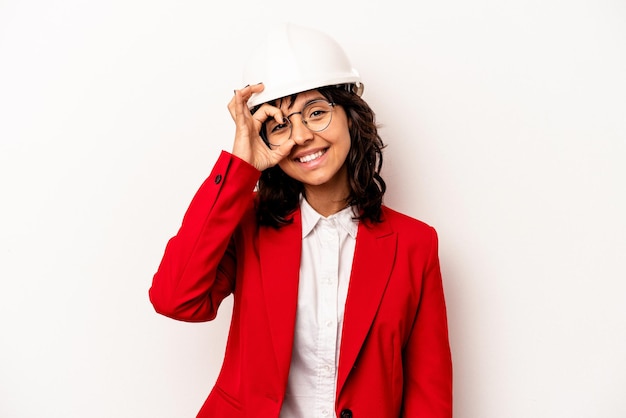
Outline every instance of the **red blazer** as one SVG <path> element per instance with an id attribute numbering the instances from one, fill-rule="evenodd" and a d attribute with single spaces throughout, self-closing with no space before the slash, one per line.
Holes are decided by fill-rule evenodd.
<path id="1" fill-rule="evenodd" d="M 278 417 L 285 392 L 289 369 L 294 331 L 301 247 L 301 224 L 299 210 L 294 214 L 293 223 L 279 229 L 257 226 L 253 209 L 254 188 L 260 174 L 258 169 L 223 151 L 209 176 L 193 198 L 177 234 L 169 240 L 149 293 L 156 312 L 181 321 L 208 321 L 215 318 L 221 301 L 232 293 L 234 298 L 232 319 L 222 367 L 214 387 L 198 414 L 200 418 Z M 338 418 L 450 418 L 452 414 L 452 371 L 444 297 L 438 257 L 437 236 L 434 229 L 419 221 L 383 207 L 383 223 L 360 222 L 346 304 L 336 391 L 336 413 Z"/>

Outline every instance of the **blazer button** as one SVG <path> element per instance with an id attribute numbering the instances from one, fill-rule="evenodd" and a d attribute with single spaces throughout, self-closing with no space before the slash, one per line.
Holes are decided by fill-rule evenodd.
<path id="1" fill-rule="evenodd" d="M 218 174 L 215 178 L 215 184 L 219 184 L 220 183 L 222 179 L 222 175 L 220 174 Z"/>
<path id="2" fill-rule="evenodd" d="M 340 414 L 340 418 L 353 418 L 353 415 L 351 410 L 349 409 L 343 409 Z"/>

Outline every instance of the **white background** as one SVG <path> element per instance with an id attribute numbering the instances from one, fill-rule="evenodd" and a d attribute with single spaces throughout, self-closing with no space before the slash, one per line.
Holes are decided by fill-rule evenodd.
<path id="1" fill-rule="evenodd" d="M 0 418 L 182 418 L 195 416 L 216 377 L 220 365 L 232 305 L 229 298 L 216 322 L 203 324 L 180 323 L 155 314 L 146 295 L 167 239 L 176 232 L 188 203 L 222 149 L 230 150 L 234 128 L 225 107 L 239 81 L 249 42 L 269 23 L 288 20 L 318 27 L 342 42 L 366 83 L 364 97 L 375 110 L 386 143 L 384 176 L 389 187 L 385 203 L 434 225 L 439 232 L 455 372 L 455 418 L 622 418 L 626 414 L 626 3 L 620 0 L 347 1 L 283 2 L 233 1 L 217 5 L 209 1 L 140 0 L 86 1 L 1 0 L 0 11 Z"/>

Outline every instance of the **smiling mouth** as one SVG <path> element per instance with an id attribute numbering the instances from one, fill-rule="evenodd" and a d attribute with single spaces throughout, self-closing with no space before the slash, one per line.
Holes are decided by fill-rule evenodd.
<path id="1" fill-rule="evenodd" d="M 319 158 L 326 153 L 327 149 L 324 149 L 319 151 L 312 154 L 306 155 L 302 157 L 296 159 L 296 161 L 303 163 L 307 163 L 310 162 Z"/>

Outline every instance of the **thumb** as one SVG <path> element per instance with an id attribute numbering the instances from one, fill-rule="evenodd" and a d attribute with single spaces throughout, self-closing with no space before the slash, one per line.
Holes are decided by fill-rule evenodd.
<path id="1" fill-rule="evenodd" d="M 273 150 L 272 153 L 276 158 L 276 163 L 278 163 L 289 155 L 292 149 L 296 144 L 294 140 L 290 138 L 286 141 Z"/>

